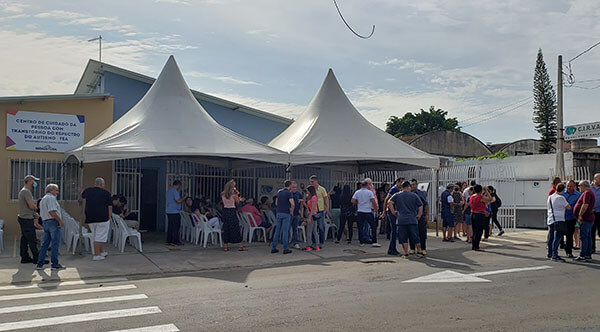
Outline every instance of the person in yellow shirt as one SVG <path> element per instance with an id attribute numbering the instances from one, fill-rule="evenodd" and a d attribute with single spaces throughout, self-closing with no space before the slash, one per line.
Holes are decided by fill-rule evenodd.
<path id="1" fill-rule="evenodd" d="M 317 196 L 317 206 L 318 210 L 317 214 L 318 218 L 319 239 L 319 243 L 322 248 L 326 236 L 325 232 L 324 223 L 325 214 L 329 215 L 331 219 L 329 201 L 329 197 L 326 189 L 319 185 L 318 179 L 316 175 L 312 175 L 309 179 L 310 184 L 315 188 Z"/>

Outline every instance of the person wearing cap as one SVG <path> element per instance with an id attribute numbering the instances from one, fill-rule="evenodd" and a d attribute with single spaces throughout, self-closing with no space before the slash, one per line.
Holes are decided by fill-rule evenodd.
<path id="1" fill-rule="evenodd" d="M 446 190 L 443 191 L 441 195 L 441 202 L 442 210 L 441 212 L 443 224 L 443 241 L 448 242 L 454 242 L 453 236 L 454 224 L 454 217 L 452 211 L 452 207 L 456 205 L 452 196 L 452 192 L 454 188 L 454 184 L 449 184 L 446 186 Z"/>
<path id="2" fill-rule="evenodd" d="M 37 263 L 39 252 L 37 246 L 36 233 L 34 223 L 34 219 L 36 216 L 37 207 L 33 197 L 32 191 L 37 187 L 39 179 L 32 175 L 27 175 L 24 179 L 24 186 L 20 191 L 18 195 L 19 212 L 17 218 L 21 229 L 20 250 L 21 262 L 22 264 L 33 263 Z M 31 251 L 32 256 L 29 255 L 29 251 Z"/>

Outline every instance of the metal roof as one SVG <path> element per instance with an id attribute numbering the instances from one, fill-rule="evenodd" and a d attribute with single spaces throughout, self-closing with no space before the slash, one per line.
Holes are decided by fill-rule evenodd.
<path id="1" fill-rule="evenodd" d="M 40 95 L 18 96 L 0 97 L 0 102 L 23 102 L 38 101 L 61 100 L 67 100 L 86 99 L 107 98 L 112 96 L 109 94 L 96 94 L 85 93 L 81 94 L 68 94 L 46 95 Z"/>
<path id="2" fill-rule="evenodd" d="M 103 72 L 109 72 L 146 83 L 150 85 L 154 83 L 155 79 L 151 77 L 115 66 L 106 63 L 102 63 L 92 59 L 90 59 L 75 90 L 74 94 L 89 93 L 94 89 L 98 80 Z M 289 125 L 294 121 L 288 118 L 277 115 L 240 104 L 207 94 L 195 90 L 191 90 L 192 94 L 198 99 L 206 101 L 235 110 L 247 113 L 259 117 Z"/>

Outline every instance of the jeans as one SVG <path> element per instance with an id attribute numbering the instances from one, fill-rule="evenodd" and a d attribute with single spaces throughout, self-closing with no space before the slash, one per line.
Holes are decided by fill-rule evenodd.
<path id="1" fill-rule="evenodd" d="M 487 222 L 487 219 L 483 213 L 472 213 L 471 215 L 473 232 L 472 249 L 475 250 L 480 249 L 481 238 L 484 232 L 484 229 L 489 229 L 489 222 Z"/>
<path id="2" fill-rule="evenodd" d="M 326 235 L 325 232 L 324 222 L 325 216 L 325 212 L 323 211 L 318 211 L 316 215 L 318 218 L 317 223 L 319 235 L 319 244 L 322 246 L 324 243 Z"/>
<path id="3" fill-rule="evenodd" d="M 38 255 L 38 261 L 37 266 L 44 266 L 45 255 L 51 243 L 51 263 L 52 267 L 58 266 L 58 260 L 59 250 L 61 235 L 61 230 L 56 219 L 49 219 L 43 221 L 44 238 L 40 251 L 42 254 Z"/>
<path id="4" fill-rule="evenodd" d="M 592 235 L 591 233 L 593 222 L 582 221 L 579 227 L 581 247 L 580 252 L 580 257 L 591 257 L 592 251 Z"/>
<path id="5" fill-rule="evenodd" d="M 565 234 L 564 230 L 565 230 L 566 226 L 565 222 L 556 222 L 548 226 L 549 227 L 548 240 L 547 244 L 548 248 L 548 257 L 554 258 L 558 258 L 558 250 L 560 241 Z"/>
<path id="6" fill-rule="evenodd" d="M 420 245 L 422 250 L 426 250 L 427 229 L 427 223 L 424 218 L 421 218 L 418 223 L 418 236 Z M 410 248 L 411 250 L 415 250 L 415 245 L 414 241 L 410 238 L 409 237 Z"/>
<path id="7" fill-rule="evenodd" d="M 298 244 L 298 227 L 300 224 L 300 216 L 291 216 L 292 237 L 292 244 L 294 245 Z"/>
<path id="8" fill-rule="evenodd" d="M 318 242 L 319 238 L 318 227 L 318 221 L 313 218 L 311 217 L 313 216 L 309 216 L 310 222 L 307 226 L 307 238 L 308 236 L 307 242 L 311 243 L 312 246 L 316 246 Z"/>
<path id="9" fill-rule="evenodd" d="M 167 214 L 168 222 L 168 226 L 166 243 L 168 243 L 177 244 L 181 242 L 179 237 L 180 231 L 181 218 L 180 214 Z"/>
<path id="10" fill-rule="evenodd" d="M 376 222 L 371 212 L 358 212 L 357 217 L 359 232 L 359 240 L 361 244 L 368 244 L 372 243 L 370 237 L 366 232 L 366 226 L 367 224 L 371 225 Z M 375 242 L 376 240 L 376 226 L 375 228 Z"/>
<path id="11" fill-rule="evenodd" d="M 20 225 L 21 230 L 20 251 L 20 255 L 22 260 L 26 260 L 30 259 L 28 250 L 31 250 L 33 260 L 38 260 L 38 250 L 37 246 L 36 233 L 33 219 L 25 219 L 18 216 L 18 221 Z"/>
<path id="12" fill-rule="evenodd" d="M 397 252 L 397 244 L 396 246 L 397 239 L 398 229 L 397 231 L 396 222 L 397 218 L 394 214 L 389 211 L 388 210 L 387 214 L 389 222 L 391 228 L 390 235 L 390 241 L 388 251 L 389 253 L 393 253 Z"/>
<path id="13" fill-rule="evenodd" d="M 275 230 L 274 231 L 272 249 L 276 249 L 279 239 L 281 233 L 282 238 L 282 242 L 284 250 L 288 250 L 289 240 L 289 231 L 291 216 L 289 213 L 284 213 L 278 212 L 276 216 Z"/>
<path id="14" fill-rule="evenodd" d="M 567 255 L 572 255 L 572 253 L 574 242 L 574 236 L 576 221 L 575 219 L 571 219 L 566 221 L 567 230 L 566 239 L 565 251 Z"/>

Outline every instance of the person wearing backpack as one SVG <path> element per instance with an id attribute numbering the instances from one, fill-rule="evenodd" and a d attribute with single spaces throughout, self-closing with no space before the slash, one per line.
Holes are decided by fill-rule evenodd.
<path id="1" fill-rule="evenodd" d="M 494 200 L 490 205 L 491 209 L 491 219 L 492 223 L 490 225 L 490 235 L 492 232 L 494 223 L 498 228 L 499 230 L 498 236 L 502 236 L 505 233 L 497 218 L 499 209 L 502 205 L 502 202 L 496 191 L 494 187 L 490 185 L 489 187 L 488 185 L 488 190 L 490 193 L 492 198 L 495 198 L 495 202 Z"/>

